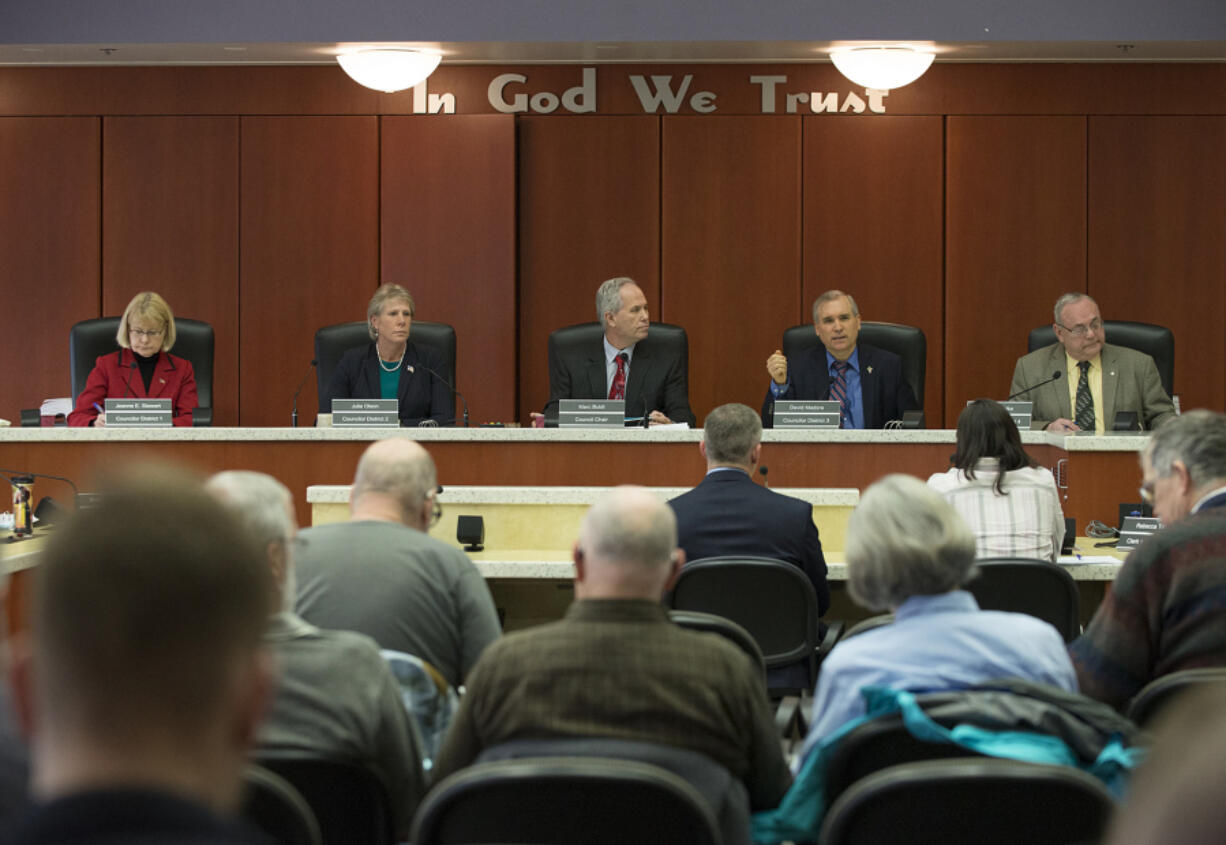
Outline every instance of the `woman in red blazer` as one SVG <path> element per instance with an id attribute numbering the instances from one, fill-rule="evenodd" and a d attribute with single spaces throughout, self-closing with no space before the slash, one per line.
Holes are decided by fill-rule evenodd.
<path id="1" fill-rule="evenodd" d="M 99 411 L 105 398 L 171 398 L 174 426 L 192 426 L 192 410 L 198 406 L 197 390 L 193 368 L 187 360 L 168 354 L 176 339 L 174 317 L 168 304 L 155 292 L 143 292 L 134 297 L 125 309 L 115 338 L 121 348 L 117 352 L 99 356 L 68 420 L 69 426 L 105 426 L 105 414 Z"/>

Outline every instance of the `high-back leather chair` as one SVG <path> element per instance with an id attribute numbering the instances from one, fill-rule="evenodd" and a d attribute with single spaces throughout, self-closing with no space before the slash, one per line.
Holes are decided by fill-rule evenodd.
<path id="1" fill-rule="evenodd" d="M 327 326 L 317 330 L 314 342 L 318 395 L 322 399 L 326 394 L 326 389 L 344 353 L 353 348 L 364 346 L 371 342 L 367 321 L 355 321 Z M 410 331 L 410 341 L 415 344 L 435 350 L 449 369 L 453 386 L 459 387 L 456 357 L 456 331 L 450 324 L 413 320 Z M 320 408 L 321 413 L 330 413 L 330 408 Z"/>
<path id="2" fill-rule="evenodd" d="M 242 819 L 280 845 L 323 845 L 318 823 L 310 807 L 298 791 L 282 777 L 256 764 L 249 764 L 244 768 L 243 787 L 239 814 Z"/>
<path id="3" fill-rule="evenodd" d="M 976 561 L 980 574 L 964 587 L 974 595 L 981 609 L 1025 613 L 1047 622 L 1057 629 L 1066 642 L 1072 642 L 1080 633 L 1078 590 L 1075 581 L 1065 568 L 1045 560 L 1022 558 L 984 558 Z"/>
<path id="4" fill-rule="evenodd" d="M 211 426 L 213 414 L 214 331 L 210 323 L 192 319 L 175 317 L 176 341 L 171 352 L 192 364 L 197 388 L 198 406 L 193 413 L 193 426 Z M 98 357 L 119 349 L 115 339 L 121 317 L 104 317 L 81 321 L 71 326 L 69 341 L 71 391 L 74 402 L 83 389 Z"/>
<path id="5" fill-rule="evenodd" d="M 324 845 L 394 845 L 396 839 L 390 802 L 386 786 L 374 770 L 356 761 L 340 759 L 265 752 L 257 755 L 255 762 L 286 780 L 302 795 L 317 820 Z"/>
<path id="6" fill-rule="evenodd" d="M 921 328 L 895 323 L 862 321 L 857 341 L 894 353 L 900 357 L 902 375 L 912 389 L 919 407 L 923 407 L 926 376 L 926 338 Z M 807 351 L 820 343 L 813 325 L 809 323 L 792 327 L 786 330 L 783 337 L 783 353 L 789 358 Z"/>
<path id="7" fill-rule="evenodd" d="M 1174 333 L 1168 328 L 1143 322 L 1103 320 L 1104 338 L 1107 343 L 1136 350 L 1148 355 L 1154 360 L 1164 389 L 1168 396 L 1173 396 L 1174 354 Z M 1056 342 L 1053 326 L 1049 324 L 1031 330 L 1028 337 L 1028 352 L 1033 352 Z"/>

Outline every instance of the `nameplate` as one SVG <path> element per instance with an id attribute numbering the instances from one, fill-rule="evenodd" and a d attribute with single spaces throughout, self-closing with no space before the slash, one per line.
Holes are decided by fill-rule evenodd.
<path id="1" fill-rule="evenodd" d="M 1161 520 L 1156 517 L 1139 517 L 1129 516 L 1122 521 L 1118 543 L 1116 547 L 1119 550 L 1136 548 L 1148 537 L 1162 528 Z"/>
<path id="2" fill-rule="evenodd" d="M 113 399 L 105 399 L 106 427 L 134 428 L 169 427 L 173 426 L 172 401 L 168 398 L 133 398 Z"/>
<path id="3" fill-rule="evenodd" d="M 1033 401 L 1002 401 L 998 403 L 1003 407 L 1013 420 L 1019 431 L 1025 431 L 1030 429 L 1032 421 Z"/>
<path id="4" fill-rule="evenodd" d="M 621 428 L 625 426 L 625 400 L 559 400 L 558 428 L 575 428 L 598 429 Z"/>
<path id="5" fill-rule="evenodd" d="M 334 428 L 390 428 L 399 427 L 398 399 L 333 399 L 331 409 L 331 423 Z"/>
<path id="6" fill-rule="evenodd" d="M 837 400 L 817 401 L 779 400 L 774 403 L 773 424 L 774 428 L 836 429 L 840 428 L 840 404 Z"/>

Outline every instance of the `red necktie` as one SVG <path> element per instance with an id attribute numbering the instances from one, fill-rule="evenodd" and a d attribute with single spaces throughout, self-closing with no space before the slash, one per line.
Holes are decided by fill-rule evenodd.
<path id="1" fill-rule="evenodd" d="M 626 353 L 622 352 L 615 359 L 617 369 L 611 384 L 608 397 L 611 400 L 624 400 L 625 396 L 626 376 L 626 365 L 627 357 Z"/>

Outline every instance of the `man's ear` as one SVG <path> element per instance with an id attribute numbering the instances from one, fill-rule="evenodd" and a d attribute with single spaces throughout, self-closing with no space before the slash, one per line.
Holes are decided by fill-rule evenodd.
<path id="1" fill-rule="evenodd" d="M 663 592 L 668 592 L 673 588 L 683 566 L 685 561 L 685 553 L 683 549 L 677 548 L 674 552 L 671 561 L 669 574 L 664 586 Z"/>
<path id="2" fill-rule="evenodd" d="M 585 580 L 586 570 L 586 564 L 583 550 L 577 541 L 573 546 L 572 557 L 575 571 L 574 580 L 580 584 Z"/>
<path id="3" fill-rule="evenodd" d="M 759 442 L 752 448 L 750 455 L 750 466 L 756 466 L 760 463 L 761 443 Z"/>
<path id="4" fill-rule="evenodd" d="M 705 460 L 707 457 L 707 447 L 705 439 L 699 441 L 699 447 L 700 453 Z"/>
<path id="5" fill-rule="evenodd" d="M 1171 475 L 1176 478 L 1179 486 L 1179 492 L 1183 495 L 1187 495 L 1192 492 L 1192 484 L 1189 472 L 1185 463 L 1180 460 L 1173 460 L 1171 466 Z"/>

